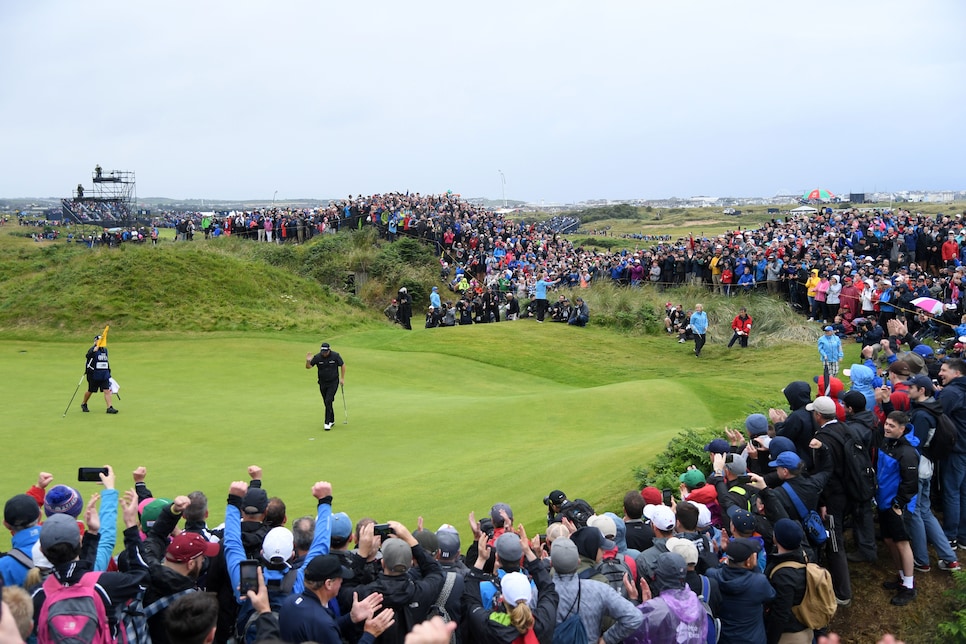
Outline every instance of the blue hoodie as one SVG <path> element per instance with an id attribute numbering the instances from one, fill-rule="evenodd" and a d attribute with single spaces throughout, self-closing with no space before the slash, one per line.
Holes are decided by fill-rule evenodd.
<path id="1" fill-rule="evenodd" d="M 857 391 L 863 394 L 866 399 L 866 410 L 871 410 L 875 408 L 876 403 L 874 391 L 876 377 L 874 371 L 865 365 L 857 364 L 851 364 L 849 376 L 852 384 L 850 391 Z"/>

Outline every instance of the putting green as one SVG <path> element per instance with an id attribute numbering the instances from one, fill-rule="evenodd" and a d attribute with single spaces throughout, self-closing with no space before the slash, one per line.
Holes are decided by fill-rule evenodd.
<path id="1" fill-rule="evenodd" d="M 82 371 L 87 343 L 0 341 L 0 374 L 8 385 L 0 397 L 6 411 L 4 498 L 28 488 L 41 470 L 52 472 L 56 482 L 76 485 L 86 499 L 98 486 L 76 482 L 76 467 L 112 464 L 118 473 L 119 488 L 131 486 L 130 471 L 141 464 L 148 468 L 148 484 L 156 494 L 170 497 L 200 489 L 209 494 L 212 526 L 222 521 L 224 499 L 231 480 L 247 480 L 247 465 L 263 466 L 265 489 L 287 501 L 289 519 L 315 511 L 310 486 L 321 478 L 334 483 L 336 509 L 347 511 L 354 520 L 366 515 L 413 525 L 420 514 L 429 528 L 452 522 L 466 535 L 466 514 L 472 509 L 481 517 L 495 501 L 508 502 L 532 531 L 545 527 L 542 497 L 555 487 L 618 511 L 621 494 L 634 486 L 631 468 L 645 463 L 685 427 L 705 427 L 736 416 L 733 405 L 717 403 L 713 410 L 701 402 L 717 381 L 726 390 L 728 373 L 687 362 L 669 379 L 654 364 L 645 370 L 634 365 L 661 360 L 645 343 L 631 347 L 625 337 L 597 331 L 597 348 L 567 355 L 552 349 L 564 337 L 573 341 L 572 328 L 521 323 L 436 331 L 383 329 L 330 339 L 347 362 L 347 425 L 340 395 L 336 400 L 336 425 L 330 433 L 322 430 L 322 406 L 314 370 L 304 370 L 305 352 L 317 350 L 317 338 L 239 335 L 118 339 L 113 331 L 109 347 L 114 376 L 121 385 L 118 416 L 106 415 L 100 394 L 91 397 L 91 414 L 79 411 L 86 380 L 65 418 L 61 416 Z M 529 335 L 527 349 L 494 350 L 523 333 Z M 474 347 L 487 350 L 487 363 L 472 354 Z"/>

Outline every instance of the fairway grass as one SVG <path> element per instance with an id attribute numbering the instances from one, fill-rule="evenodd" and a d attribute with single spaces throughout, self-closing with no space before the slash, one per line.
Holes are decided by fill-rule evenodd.
<path id="1" fill-rule="evenodd" d="M 89 414 L 79 411 L 86 380 L 65 418 L 61 415 L 83 371 L 87 339 L 48 343 L 0 339 L 0 374 L 9 385 L 0 396 L 5 414 L 5 499 L 31 486 L 41 470 L 55 474 L 55 482 L 77 486 L 86 499 L 98 486 L 76 482 L 77 467 L 114 465 L 121 489 L 131 486 L 130 472 L 141 464 L 148 468 L 148 485 L 156 495 L 171 497 L 200 489 L 209 495 L 212 526 L 221 522 L 230 481 L 247 479 L 247 465 L 263 466 L 265 489 L 287 502 L 289 520 L 315 511 L 310 486 L 319 479 L 333 482 L 336 510 L 414 525 L 421 514 L 429 528 L 452 522 L 468 538 L 466 516 L 471 510 L 483 517 L 494 502 L 508 502 L 531 532 L 545 528 L 543 496 L 555 487 L 618 514 L 623 493 L 635 486 L 631 469 L 652 459 L 681 429 L 719 426 L 782 400 L 779 389 L 790 380 L 802 379 L 819 365 L 812 347 L 731 351 L 712 343 L 700 359 L 670 338 L 635 338 L 592 326 L 584 329 L 526 321 L 407 332 L 393 326 L 331 338 L 292 334 L 130 335 L 112 332 L 109 346 L 113 374 L 121 385 L 118 416 L 105 415 L 102 395 L 92 395 Z M 322 430 L 323 409 L 314 369 L 304 370 L 304 354 L 316 351 L 321 340 L 328 340 L 346 361 L 347 425 L 341 395 L 336 398 L 336 425 L 330 433 Z"/>

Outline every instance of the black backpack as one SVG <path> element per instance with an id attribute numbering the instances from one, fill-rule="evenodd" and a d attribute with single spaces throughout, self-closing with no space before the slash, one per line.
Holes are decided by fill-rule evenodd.
<path id="1" fill-rule="evenodd" d="M 830 436 L 839 443 L 842 449 L 844 476 L 843 485 L 846 495 L 851 502 L 862 503 L 869 501 L 874 497 L 876 489 L 876 475 L 872 462 L 870 451 L 860 435 L 853 427 L 843 423 L 835 423 L 843 429 L 842 433 L 834 432 L 822 432 L 822 436 Z"/>
<path id="2" fill-rule="evenodd" d="M 931 430 L 928 438 L 920 447 L 921 453 L 932 461 L 943 460 L 949 456 L 956 442 L 958 430 L 953 420 L 944 412 L 937 414 L 926 408 L 932 415 L 935 421 L 935 428 Z"/>
<path id="3" fill-rule="evenodd" d="M 597 575 L 601 575 L 607 579 L 607 584 L 627 599 L 627 591 L 623 582 L 625 573 L 631 579 L 630 570 L 626 563 L 620 558 L 616 557 L 606 557 L 594 566 L 584 571 L 580 576 L 581 579 L 588 579 Z"/>

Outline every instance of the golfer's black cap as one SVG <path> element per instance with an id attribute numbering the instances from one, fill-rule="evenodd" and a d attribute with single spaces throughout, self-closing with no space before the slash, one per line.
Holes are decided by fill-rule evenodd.
<path id="1" fill-rule="evenodd" d="M 330 349 L 330 344 L 326 342 L 325 342 L 321 344 L 321 351 L 329 351 Z"/>

